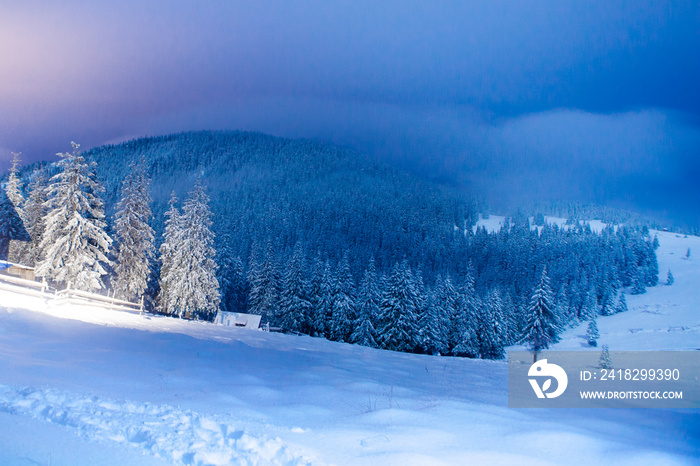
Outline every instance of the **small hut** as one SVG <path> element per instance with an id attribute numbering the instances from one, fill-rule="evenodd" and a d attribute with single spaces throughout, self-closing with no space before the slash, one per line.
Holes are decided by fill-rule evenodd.
<path id="1" fill-rule="evenodd" d="M 17 277 L 28 280 L 35 281 L 34 268 L 18 264 L 0 260 L 0 273 Z"/>
<path id="2" fill-rule="evenodd" d="M 214 321 L 215 324 L 227 326 L 257 330 L 260 328 L 261 316 L 252 314 L 230 312 L 224 311 L 219 311 Z"/>

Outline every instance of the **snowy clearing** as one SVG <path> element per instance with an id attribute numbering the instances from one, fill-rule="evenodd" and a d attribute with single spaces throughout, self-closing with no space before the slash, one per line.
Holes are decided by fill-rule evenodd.
<path id="1" fill-rule="evenodd" d="M 507 373 L 503 362 L 404 354 L 336 343 L 308 337 L 298 337 L 77 306 L 51 306 L 39 299 L 2 291 L 0 301 L 0 463 L 14 465 L 37 464 L 397 464 L 555 464 L 686 465 L 699 463 L 700 415 L 697 411 L 649 410 L 518 410 L 506 408 Z M 639 296 L 628 296 L 629 312 L 598 319 L 602 342 L 614 349 L 692 349 L 700 347 L 698 336 L 700 292 L 696 286 L 700 272 L 693 254 L 700 254 L 700 238 L 659 232 L 660 285 Z M 555 349 L 584 349 L 581 327 L 569 330 Z M 665 287 L 666 269 L 670 267 L 677 282 Z"/>

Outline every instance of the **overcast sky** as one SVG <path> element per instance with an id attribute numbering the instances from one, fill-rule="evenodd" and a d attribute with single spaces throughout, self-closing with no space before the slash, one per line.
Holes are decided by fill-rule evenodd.
<path id="1" fill-rule="evenodd" d="M 700 2 L 488 1 L 240 1 L 126 0 L 118 1 L 4 1 L 0 7 L 0 169 L 6 170 L 11 151 L 21 151 L 26 162 L 52 158 L 56 152 L 69 150 L 71 139 L 87 147 L 143 136 L 195 129 L 253 129 L 279 136 L 320 138 L 347 146 L 476 193 L 499 205 L 526 198 L 588 200 L 641 207 L 700 225 Z"/>

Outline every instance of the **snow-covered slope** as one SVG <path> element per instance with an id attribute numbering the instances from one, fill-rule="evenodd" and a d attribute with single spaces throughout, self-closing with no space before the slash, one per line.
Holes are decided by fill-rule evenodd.
<path id="1" fill-rule="evenodd" d="M 506 408 L 507 366 L 501 362 L 402 354 L 306 338 L 82 307 L 53 308 L 40 300 L 0 291 L 0 464 L 307 464 L 516 464 L 521 465 L 590 464 L 697 464 L 700 459 L 700 416 L 697 412 L 664 410 L 517 410 Z M 613 349 L 698 348 L 699 297 L 697 287 L 700 270 L 693 255 L 700 252 L 700 238 L 660 233 L 659 261 L 663 284 L 669 266 L 677 280 L 671 287 L 660 286 L 641 296 L 628 297 L 629 313 L 599 319 L 602 341 Z M 571 329 L 558 347 L 581 348 L 582 329 Z M 690 247 L 691 259 L 683 258 Z"/>
<path id="2" fill-rule="evenodd" d="M 644 295 L 626 295 L 629 312 L 598 318 L 597 322 L 601 337 L 598 341 L 599 345 L 608 344 L 611 350 L 700 350 L 700 237 L 680 235 L 676 233 L 652 231 L 651 235 L 658 235 L 660 244 L 657 254 L 659 266 L 659 286 L 649 288 Z M 584 348 L 588 347 L 585 338 L 586 327 L 581 326 L 565 332 L 560 343 L 556 344 L 555 349 L 564 350 Z M 668 269 L 672 272 L 674 283 L 670 286 L 665 286 Z M 690 257 L 685 257 L 689 248 L 691 252 Z"/>

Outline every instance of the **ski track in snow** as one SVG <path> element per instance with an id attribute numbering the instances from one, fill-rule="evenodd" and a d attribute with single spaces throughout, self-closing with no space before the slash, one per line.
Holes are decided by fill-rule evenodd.
<path id="1" fill-rule="evenodd" d="M 177 464 L 194 465 L 305 465 L 313 463 L 309 459 L 296 455 L 283 446 L 280 438 L 270 439 L 252 436 L 238 428 L 230 416 L 204 416 L 192 411 L 179 409 L 171 406 L 103 399 L 92 396 L 80 396 L 48 388 L 19 387 L 0 384 L 0 412 L 29 416 L 39 420 L 65 426 L 76 431 L 79 436 L 93 441 L 110 441 L 137 447 L 152 455 L 164 458 Z"/>

